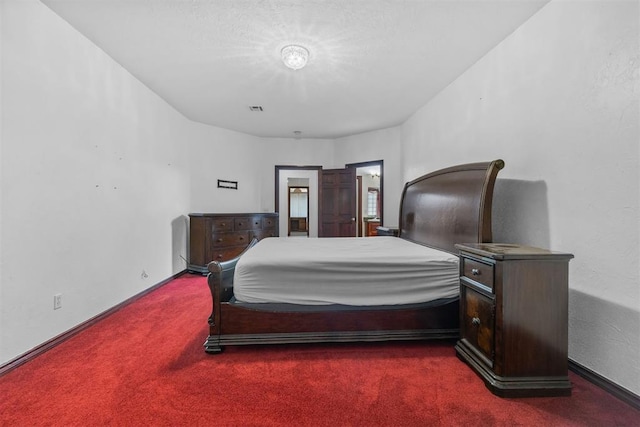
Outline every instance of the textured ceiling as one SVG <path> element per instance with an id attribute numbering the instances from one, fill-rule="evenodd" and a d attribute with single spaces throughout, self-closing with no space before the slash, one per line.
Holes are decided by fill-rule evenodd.
<path id="1" fill-rule="evenodd" d="M 394 126 L 400 124 L 546 4 L 550 0 L 270 0 L 41 0 L 49 7 L 185 116 L 195 121 L 263 137 L 294 137 L 294 131 L 301 131 L 304 138 L 334 138 Z M 291 43 L 305 45 L 311 53 L 307 68 L 295 71 L 285 68 L 280 59 L 280 48 Z M 252 113 L 248 106 L 261 105 L 265 111 Z"/>

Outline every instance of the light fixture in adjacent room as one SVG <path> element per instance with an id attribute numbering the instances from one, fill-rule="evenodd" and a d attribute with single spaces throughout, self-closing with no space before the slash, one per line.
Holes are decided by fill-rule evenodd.
<path id="1" fill-rule="evenodd" d="M 296 70 L 303 68 L 306 64 L 309 56 L 309 51 L 305 47 L 297 45 L 289 45 L 284 47 L 281 51 L 282 60 L 287 67 L 291 69 Z"/>

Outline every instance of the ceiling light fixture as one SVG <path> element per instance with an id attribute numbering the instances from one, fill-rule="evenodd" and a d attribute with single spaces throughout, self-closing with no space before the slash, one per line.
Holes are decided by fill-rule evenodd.
<path id="1" fill-rule="evenodd" d="M 296 70 L 303 68 L 306 64 L 309 56 L 309 51 L 305 47 L 297 45 L 289 45 L 284 47 L 281 51 L 282 60 L 287 67 L 291 69 Z"/>

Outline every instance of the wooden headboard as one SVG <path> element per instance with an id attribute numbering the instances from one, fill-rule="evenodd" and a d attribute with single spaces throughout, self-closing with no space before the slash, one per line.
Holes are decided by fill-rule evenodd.
<path id="1" fill-rule="evenodd" d="M 455 243 L 486 243 L 492 241 L 492 228 L 491 219 L 493 191 L 497 174 L 504 166 L 504 161 L 496 160 L 491 162 L 459 165 L 429 173 L 405 184 L 401 199 L 399 221 L 399 236 L 404 239 L 453 253 L 457 253 Z"/>

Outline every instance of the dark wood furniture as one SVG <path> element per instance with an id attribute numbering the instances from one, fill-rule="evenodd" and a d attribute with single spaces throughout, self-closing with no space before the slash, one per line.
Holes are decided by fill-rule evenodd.
<path id="1" fill-rule="evenodd" d="M 236 257 L 245 250 L 253 239 L 260 240 L 265 237 L 278 236 L 278 213 L 238 213 L 234 214 L 222 213 L 191 213 L 190 218 L 190 234 L 188 271 L 204 274 L 208 273 L 207 265 L 212 261 L 226 261 Z"/>
<path id="2" fill-rule="evenodd" d="M 568 263 L 573 255 L 524 246 L 497 244 L 461 244 L 456 246 L 460 251 L 460 339 L 455 347 L 458 356 L 475 370 L 494 394 L 504 397 L 555 396 L 571 394 L 571 385 L 568 376 Z"/>
<path id="3" fill-rule="evenodd" d="M 377 229 L 380 224 L 380 222 L 377 218 L 376 220 L 365 220 L 366 227 L 365 228 L 365 237 L 375 236 L 379 235 L 377 233 Z"/>
<path id="4" fill-rule="evenodd" d="M 208 283 L 212 297 L 212 312 L 208 320 L 209 334 L 204 345 L 206 352 L 217 353 L 226 345 L 357 341 L 380 341 L 437 338 L 457 338 L 459 334 L 459 299 L 455 299 L 425 306 L 396 306 L 383 308 L 335 306 L 305 307 L 299 310 L 264 304 L 238 304 L 233 297 L 233 273 L 239 257 L 225 262 L 213 261 L 208 266 Z M 399 238 L 457 254 L 455 242 L 491 242 L 491 212 L 494 184 L 498 173 L 504 166 L 502 159 L 491 162 L 461 165 L 430 173 L 405 184 L 400 203 Z"/>
<path id="5" fill-rule="evenodd" d="M 394 228 L 378 226 L 376 229 L 376 235 L 379 236 L 389 236 L 398 237 L 399 235 L 399 230 L 398 228 Z"/>
<path id="6" fill-rule="evenodd" d="M 289 232 L 304 232 L 308 231 L 307 226 L 307 218 L 305 217 L 291 217 L 290 220 Z"/>

